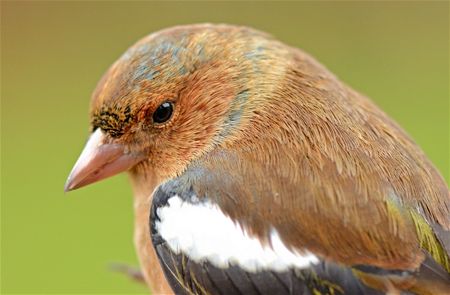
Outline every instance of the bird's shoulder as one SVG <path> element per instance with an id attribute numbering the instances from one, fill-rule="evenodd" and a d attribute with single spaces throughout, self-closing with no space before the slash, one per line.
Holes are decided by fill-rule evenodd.
<path id="1" fill-rule="evenodd" d="M 257 273 L 264 282 L 266 276 L 273 278 L 273 272 L 281 272 L 291 280 L 298 282 L 299 278 L 289 272 L 296 269 L 335 284 L 341 288 L 361 288 L 360 279 L 371 282 L 369 286 L 377 286 L 378 282 L 392 277 L 398 285 L 412 284 L 408 281 L 423 276 L 427 282 L 448 282 L 450 277 L 441 264 L 435 262 L 434 254 L 446 256 L 445 251 L 423 219 L 416 217 L 420 224 L 415 224 L 408 211 L 394 204 L 385 204 L 387 212 L 372 210 L 378 206 L 376 199 L 361 204 L 342 206 L 340 216 L 330 207 L 328 212 L 309 205 L 302 205 L 306 197 L 315 198 L 304 188 L 307 184 L 293 189 L 290 180 L 279 176 L 275 170 L 265 170 L 265 178 L 257 173 L 260 168 L 256 161 L 248 171 L 236 159 L 228 161 L 235 163 L 232 169 L 219 159 L 224 158 L 229 159 L 237 155 L 217 154 L 214 161 L 192 167 L 182 175 L 163 184 L 154 193 L 151 216 L 151 226 L 153 243 L 167 275 L 179 275 L 180 270 L 175 266 L 192 267 L 198 272 L 193 276 L 205 275 L 205 268 L 219 270 L 224 276 L 223 269 L 230 271 L 227 283 L 232 284 L 232 276 L 242 277 Z M 435 248 L 436 253 L 427 253 L 417 237 L 416 226 L 422 226 L 428 240 L 423 242 Z M 352 221 L 345 210 L 356 210 Z M 340 272 L 343 277 L 334 281 L 329 277 L 336 277 L 336 272 Z M 251 278 L 246 284 L 256 285 Z M 301 285 L 307 289 L 307 282 L 302 281 Z M 365 224 L 358 219 L 368 219 Z M 344 286 L 340 279 L 349 284 Z M 277 244 L 280 256 L 276 254 Z"/>
<path id="2" fill-rule="evenodd" d="M 266 242 L 252 235 L 228 216 L 209 198 L 198 198 L 195 191 L 177 178 L 162 185 L 154 192 L 150 222 L 152 242 L 167 279 L 176 294 L 322 294 L 383 294 L 365 285 L 353 272 L 351 268 L 326 261 L 307 251 L 299 252 L 286 248 L 275 229 Z"/>

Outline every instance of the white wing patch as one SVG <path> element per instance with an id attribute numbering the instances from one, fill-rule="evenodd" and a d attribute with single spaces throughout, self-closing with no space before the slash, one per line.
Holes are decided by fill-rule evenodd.
<path id="1" fill-rule="evenodd" d="M 301 253 L 293 252 L 286 247 L 275 230 L 271 232 L 271 245 L 264 245 L 256 238 L 249 236 L 246 231 L 224 214 L 217 205 L 207 202 L 195 204 L 184 202 L 178 195 L 168 199 L 168 205 L 157 209 L 157 213 L 160 220 L 155 223 L 157 231 L 175 253 L 183 253 L 196 262 L 208 261 L 217 267 L 225 268 L 231 265 L 237 265 L 246 271 L 253 272 L 264 270 L 270 270 L 280 272 L 292 268 L 305 268 L 313 264 L 317 264 L 320 260 L 310 252 L 305 251 Z"/>

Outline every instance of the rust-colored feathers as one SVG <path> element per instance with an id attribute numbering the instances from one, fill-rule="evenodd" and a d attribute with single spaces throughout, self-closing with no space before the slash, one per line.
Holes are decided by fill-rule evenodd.
<path id="1" fill-rule="evenodd" d="M 109 136 L 109 140 L 126 144 L 131 151 L 138 150 L 147 154 L 147 159 L 133 168 L 131 173 L 137 194 L 137 213 L 147 215 L 136 220 L 146 220 L 150 203 L 149 194 L 158 183 L 177 177 L 194 190 L 199 198 L 206 197 L 218 205 L 224 213 L 262 241 L 269 242 L 270 229 L 276 229 L 287 247 L 299 251 L 309 250 L 322 259 L 350 267 L 364 265 L 388 271 L 401 270 L 415 272 L 415 276 L 399 279 L 392 275 L 381 275 L 365 268 L 355 269 L 355 274 L 372 287 L 387 291 L 399 289 L 425 294 L 447 290 L 449 283 L 445 278 L 430 284 L 424 266 L 427 261 L 436 261 L 438 267 L 450 272 L 449 246 L 450 226 L 450 197 L 446 183 L 420 149 L 399 126 L 368 99 L 347 86 L 306 53 L 283 44 L 267 35 L 248 28 L 220 25 L 197 25 L 172 28 L 150 35 L 131 47 L 106 73 L 94 93 L 91 110 L 93 128 L 100 128 Z M 151 121 L 153 111 L 164 101 L 174 102 L 174 115 L 166 124 L 158 125 Z M 149 251 L 153 258 L 143 263 L 144 272 L 153 267 L 155 253 L 138 247 L 140 252 Z M 153 185 L 144 184 L 151 176 Z M 150 238 L 141 236 L 141 242 Z"/>

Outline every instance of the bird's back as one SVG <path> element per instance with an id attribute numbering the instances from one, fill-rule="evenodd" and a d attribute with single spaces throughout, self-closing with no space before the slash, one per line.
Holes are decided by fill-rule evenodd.
<path id="1" fill-rule="evenodd" d="M 284 61 L 273 61 L 273 53 L 267 53 L 268 58 L 252 59 L 259 68 L 268 67 L 266 75 L 271 76 L 270 65 L 275 64 L 276 71 L 268 81 L 274 82 L 270 92 L 247 96 L 240 122 L 227 131 L 227 136 L 208 153 L 192 163 L 181 177 L 195 192 L 199 199 L 207 199 L 219 206 L 223 213 L 260 240 L 267 241 L 272 229 L 276 229 L 284 243 L 290 248 L 301 251 L 306 249 L 319 256 L 327 271 L 334 272 L 333 263 L 344 266 L 343 274 L 350 274 L 341 281 L 350 282 L 351 288 L 359 288 L 361 280 L 371 286 L 386 290 L 386 285 L 410 289 L 422 265 L 434 260 L 439 279 L 447 289 L 449 265 L 448 243 L 450 220 L 450 203 L 449 192 L 444 180 L 419 148 L 399 126 L 369 100 L 344 84 L 310 56 L 299 50 L 285 46 L 281 52 Z M 258 54 L 272 49 L 260 47 Z M 284 46 L 275 41 L 269 41 L 274 43 L 274 48 Z M 371 266 L 360 271 L 354 266 Z M 404 271 L 405 277 L 397 276 Z"/>

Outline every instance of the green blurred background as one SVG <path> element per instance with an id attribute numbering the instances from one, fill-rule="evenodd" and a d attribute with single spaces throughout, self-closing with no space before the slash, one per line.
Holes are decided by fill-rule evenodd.
<path id="1" fill-rule="evenodd" d="M 126 176 L 120 176 L 65 195 L 63 191 L 64 182 L 88 135 L 88 104 L 91 92 L 104 71 L 127 47 L 148 33 L 173 25 L 202 22 L 219 22 L 249 25 L 269 32 L 285 42 L 305 49 L 351 86 L 371 97 L 406 129 L 425 151 L 448 181 L 449 171 L 449 2 L 284 2 L 70 2 L 1 2 L 1 8 L 1 243 L 1 293 L 146 293 L 146 288 L 108 270 L 108 265 L 114 261 L 137 265 L 132 239 L 133 221 L 131 191 Z"/>

